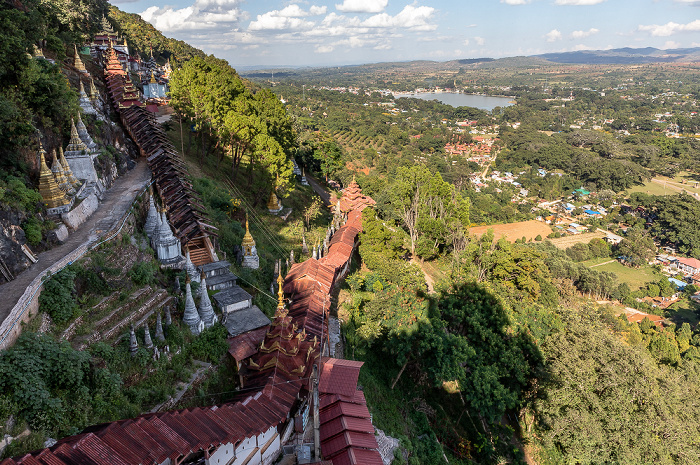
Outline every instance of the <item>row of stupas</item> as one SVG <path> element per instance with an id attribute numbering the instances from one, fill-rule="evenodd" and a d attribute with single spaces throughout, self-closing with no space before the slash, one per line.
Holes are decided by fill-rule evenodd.
<path id="1" fill-rule="evenodd" d="M 44 203 L 48 210 L 48 214 L 56 214 L 69 210 L 72 205 L 72 200 L 77 190 L 81 184 L 79 180 L 74 176 L 61 148 L 59 146 L 60 158 L 57 157 L 55 148 L 52 151 L 52 165 L 51 169 L 47 166 L 45 156 L 46 152 L 40 142 L 39 150 L 40 162 L 39 191 Z"/>
<path id="2" fill-rule="evenodd" d="M 199 290 L 200 298 L 199 307 L 196 306 L 191 288 L 191 281 L 188 273 L 185 286 L 186 291 L 185 296 L 185 307 L 183 317 L 183 321 L 194 335 L 200 334 L 206 328 L 210 328 L 219 321 L 215 313 L 207 291 L 206 276 L 203 271 L 200 276 Z"/>
<path id="3" fill-rule="evenodd" d="M 151 193 L 149 203 L 149 209 L 144 230 L 162 266 L 179 268 L 185 260 L 181 252 L 181 241 L 174 235 L 167 218 L 165 208 L 157 209 L 155 203 L 152 192 Z"/>

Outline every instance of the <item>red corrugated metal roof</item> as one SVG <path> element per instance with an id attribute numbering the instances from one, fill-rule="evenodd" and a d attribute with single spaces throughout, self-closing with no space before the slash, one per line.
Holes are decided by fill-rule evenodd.
<path id="1" fill-rule="evenodd" d="M 342 451 L 332 458 L 333 465 L 384 465 L 381 456 L 378 451 L 351 447 Z"/>
<path id="2" fill-rule="evenodd" d="M 329 439 L 321 442 L 321 451 L 323 456 L 331 459 L 341 451 L 349 447 L 354 447 L 370 449 L 377 449 L 377 442 L 373 433 L 346 431 L 344 432 Z"/>
<path id="3" fill-rule="evenodd" d="M 323 393 L 338 394 L 345 396 L 352 396 L 357 388 L 357 382 L 360 370 L 364 362 L 329 358 L 324 360 L 321 369 L 319 384 L 319 392 Z"/>
<path id="4" fill-rule="evenodd" d="M 229 345 L 229 354 L 239 363 L 244 360 L 257 353 L 261 343 L 264 339 L 265 335 L 269 328 L 269 325 L 234 337 L 230 337 L 227 341 Z"/>

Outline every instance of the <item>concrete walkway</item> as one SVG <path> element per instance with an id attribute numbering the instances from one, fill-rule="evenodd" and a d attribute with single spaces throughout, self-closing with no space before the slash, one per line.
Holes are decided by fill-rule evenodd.
<path id="1" fill-rule="evenodd" d="M 101 239 L 104 233 L 111 230 L 128 210 L 135 197 L 150 180 L 151 174 L 145 159 L 140 159 L 134 169 L 117 179 L 111 188 L 106 191 L 104 198 L 95 212 L 78 230 L 70 235 L 66 242 L 52 249 L 39 254 L 38 261 L 21 273 L 14 280 L 0 286 L 0 323 L 5 320 L 28 286 L 39 274 L 83 244 L 87 242 L 92 244 Z"/>

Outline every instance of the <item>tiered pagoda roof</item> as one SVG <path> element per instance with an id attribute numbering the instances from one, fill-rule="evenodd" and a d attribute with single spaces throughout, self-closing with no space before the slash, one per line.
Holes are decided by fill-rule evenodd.
<path id="1" fill-rule="evenodd" d="M 369 206 L 373 206 L 377 203 L 372 199 L 373 198 L 363 195 L 361 189 L 353 177 L 353 179 L 350 184 L 342 192 L 343 194 L 339 201 L 340 203 L 340 212 L 360 211 Z M 337 206 L 338 199 L 332 196 L 332 203 Z"/>

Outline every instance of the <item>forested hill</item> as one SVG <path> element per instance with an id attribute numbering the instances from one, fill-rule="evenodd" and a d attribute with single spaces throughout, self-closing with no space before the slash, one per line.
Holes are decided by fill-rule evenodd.
<path id="1" fill-rule="evenodd" d="M 700 61 L 700 48 L 687 48 L 662 50 L 651 47 L 639 48 L 632 48 L 626 47 L 624 48 L 605 50 L 589 50 L 569 52 L 540 54 L 536 56 L 557 63 L 596 64 L 635 64 L 652 63 L 675 62 L 695 62 Z"/>
<path id="2" fill-rule="evenodd" d="M 177 63 L 181 63 L 193 57 L 204 57 L 205 53 L 183 41 L 166 37 L 152 25 L 144 20 L 137 14 L 123 12 L 116 7 L 110 5 L 108 17 L 116 23 L 117 30 L 126 37 L 132 52 L 136 51 L 143 57 L 148 57 L 152 52 L 157 61 L 162 62 L 168 59 Z"/>

